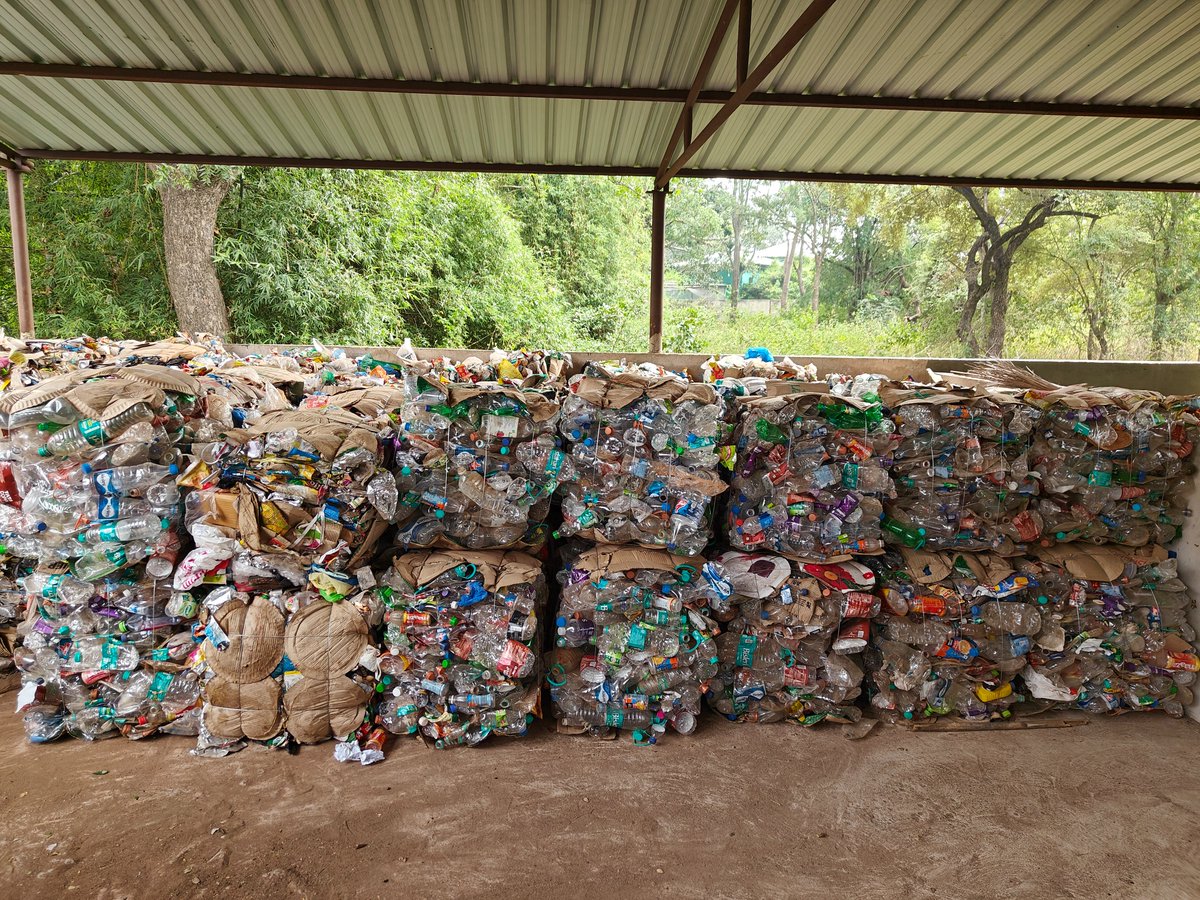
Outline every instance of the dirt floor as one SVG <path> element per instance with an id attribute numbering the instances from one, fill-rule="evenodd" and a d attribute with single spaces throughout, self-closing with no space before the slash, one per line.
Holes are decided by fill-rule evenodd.
<path id="1" fill-rule="evenodd" d="M 331 744 L 305 748 L 293 756 L 253 748 L 223 760 L 193 759 L 190 739 L 163 737 L 144 742 L 26 744 L 17 717 L 0 716 L 1 897 L 21 897 L 359 896 L 430 897 L 988 897 L 1171 898 L 1200 896 L 1200 725 L 1151 714 L 1093 721 L 1082 727 L 982 733 L 916 733 L 879 727 L 862 741 L 847 741 L 838 727 L 741 726 L 708 717 L 691 739 L 672 735 L 656 748 L 555 736 L 540 729 L 523 740 L 497 740 L 473 750 L 434 751 L 414 741 L 393 739 L 385 762 L 366 768 L 334 763 Z"/>

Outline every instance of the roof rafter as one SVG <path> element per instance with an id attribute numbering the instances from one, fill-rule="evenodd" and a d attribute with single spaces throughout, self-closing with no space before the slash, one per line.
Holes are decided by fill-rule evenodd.
<path id="1" fill-rule="evenodd" d="M 655 178 L 657 173 L 656 167 L 521 163 L 424 161 L 248 156 L 176 153 L 28 149 L 14 152 L 27 161 L 34 159 L 181 164 L 240 165 L 261 167 L 340 168 L 399 171 L 590 175 Z M 1030 189 L 1105 190 L 1126 190 L 1200 193 L 1200 183 L 1182 182 L 1110 181 L 1006 177 L 981 178 L 920 174 L 871 174 L 836 172 L 802 172 L 738 169 L 684 168 L 672 176 L 682 178 L 771 180 L 841 183 L 864 183 L 906 185 L 998 187 Z"/>
<path id="2" fill-rule="evenodd" d="M 0 61 L 0 76 L 57 79 L 318 91 L 568 100 L 686 103 L 690 91 L 682 89 L 584 85 L 547 85 L 508 83 L 405 80 L 378 78 L 178 70 Z M 894 111 L 945 112 L 1076 117 L 1183 120 L 1200 121 L 1200 106 L 1165 106 L 955 98 L 814 94 L 754 91 L 745 98 L 742 105 L 800 108 L 833 108 Z M 700 90 L 694 103 L 725 105 L 734 93 L 720 90 Z"/>

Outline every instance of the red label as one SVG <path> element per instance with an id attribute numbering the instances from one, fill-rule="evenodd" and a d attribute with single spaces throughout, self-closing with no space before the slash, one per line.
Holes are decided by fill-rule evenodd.
<path id="1" fill-rule="evenodd" d="M 20 508 L 22 504 L 22 499 L 13 474 L 13 464 L 9 461 L 2 461 L 0 465 L 0 503 Z"/>
<path id="2" fill-rule="evenodd" d="M 845 594 L 845 598 L 843 614 L 845 618 L 863 618 L 871 616 L 875 609 L 875 599 L 874 595 L 853 591 Z"/>

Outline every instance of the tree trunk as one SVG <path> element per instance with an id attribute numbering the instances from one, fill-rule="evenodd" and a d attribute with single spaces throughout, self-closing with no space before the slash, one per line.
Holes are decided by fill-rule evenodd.
<path id="1" fill-rule="evenodd" d="M 741 224 L 740 217 L 735 210 L 732 222 L 733 238 L 733 247 L 731 265 L 730 318 L 735 319 L 737 315 L 740 292 L 741 270 Z"/>
<path id="2" fill-rule="evenodd" d="M 788 248 L 785 254 L 783 266 L 779 311 L 786 312 L 793 263 L 797 244 L 798 232 L 793 232 L 790 236 Z"/>
<path id="3" fill-rule="evenodd" d="M 794 262 L 797 294 L 803 296 L 805 291 L 804 280 L 804 249 L 805 229 L 801 227 L 796 249 L 796 257 Z"/>
<path id="4" fill-rule="evenodd" d="M 1007 316 L 1010 298 L 1009 279 L 1012 261 L 1003 253 L 994 256 L 993 271 L 993 279 L 990 292 L 990 317 L 987 341 L 987 355 L 998 358 L 1003 356 L 1007 322 Z"/>
<path id="5" fill-rule="evenodd" d="M 822 269 L 824 258 L 824 247 L 814 253 L 814 268 L 812 280 L 811 310 L 813 315 L 813 325 L 819 324 L 819 307 Z"/>
<path id="6" fill-rule="evenodd" d="M 163 235 L 168 284 L 180 330 L 190 334 L 207 333 L 224 339 L 229 333 L 228 313 L 216 274 L 213 258 L 217 211 L 230 186 L 230 181 L 222 177 L 206 181 L 197 180 L 187 185 L 166 180 L 159 184 L 163 210 Z"/>

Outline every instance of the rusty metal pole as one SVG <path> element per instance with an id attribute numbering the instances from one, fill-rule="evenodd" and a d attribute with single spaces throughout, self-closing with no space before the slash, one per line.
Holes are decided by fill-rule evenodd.
<path id="1" fill-rule="evenodd" d="M 13 249 L 14 279 L 18 313 L 19 332 L 22 338 L 34 336 L 34 319 L 26 221 L 23 190 L 23 172 L 14 167 L 6 168 L 7 182 L 7 192 Z"/>
<path id="2" fill-rule="evenodd" d="M 649 352 L 655 354 L 662 353 L 663 321 L 664 257 L 665 229 L 665 210 L 668 185 L 652 190 L 651 251 Z"/>

